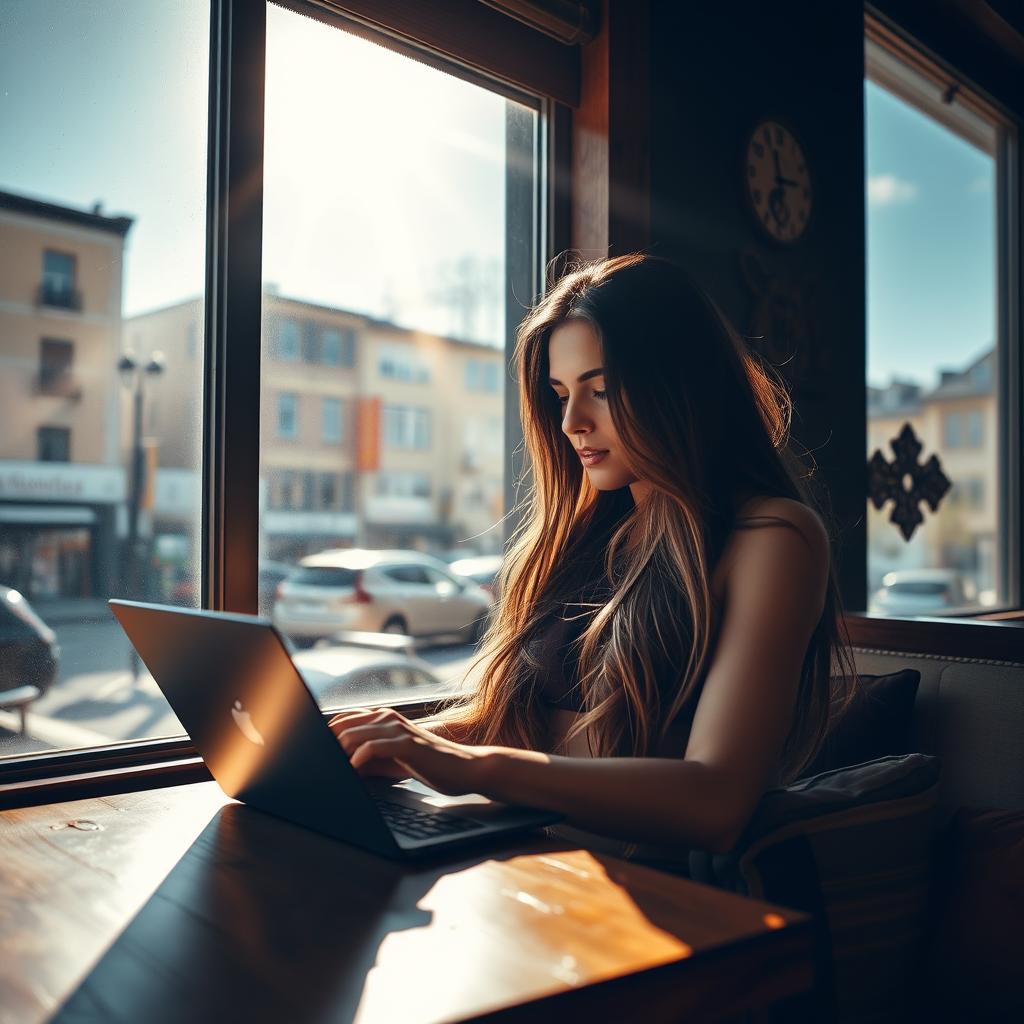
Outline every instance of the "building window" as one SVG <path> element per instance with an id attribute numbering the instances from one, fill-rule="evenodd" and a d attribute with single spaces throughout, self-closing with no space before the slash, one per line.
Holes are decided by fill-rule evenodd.
<path id="1" fill-rule="evenodd" d="M 354 475 L 351 471 L 347 471 L 340 474 L 341 486 L 341 511 L 352 513 L 355 509 L 355 480 Z"/>
<path id="2" fill-rule="evenodd" d="M 320 361 L 320 346 L 319 327 L 315 322 L 307 320 L 302 323 L 302 355 L 305 362 L 316 363 Z"/>
<path id="3" fill-rule="evenodd" d="M 52 250 L 45 250 L 43 256 L 43 264 L 41 298 L 43 305 L 71 309 L 81 309 L 81 303 L 75 286 L 76 270 L 76 259 L 74 255 Z"/>
<path id="4" fill-rule="evenodd" d="M 393 449 L 418 450 L 428 450 L 431 444 L 431 415 L 429 410 L 402 406 L 384 406 L 382 414 L 382 434 L 385 447 Z"/>
<path id="5" fill-rule="evenodd" d="M 45 462 L 69 462 L 71 458 L 70 454 L 71 432 L 69 428 L 61 427 L 40 427 L 37 431 L 37 441 L 38 461 Z"/>
<path id="6" fill-rule="evenodd" d="M 338 444 L 343 440 L 343 401 L 335 398 L 323 398 L 322 403 L 322 438 L 325 443 Z"/>
<path id="7" fill-rule="evenodd" d="M 994 430 L 985 423 L 998 423 L 1008 384 L 999 374 L 1000 352 L 1007 343 L 1009 269 L 1002 263 L 1018 242 L 1005 195 L 1017 160 L 1016 127 L 967 81 L 931 61 L 923 51 L 906 58 L 905 42 L 893 46 L 891 33 L 869 16 L 866 20 L 864 100 L 866 129 L 868 458 L 878 449 L 888 462 L 895 457 L 890 442 L 908 422 L 922 443 L 921 462 L 936 454 L 954 487 L 935 511 L 922 505 L 924 520 L 907 543 L 889 519 L 893 505 L 867 506 L 869 608 L 885 609 L 884 577 L 927 568 L 957 571 L 965 594 L 975 594 L 977 606 L 1018 603 L 1020 580 L 1008 574 L 1006 554 L 1010 523 L 993 497 L 1013 459 L 1019 443 L 1019 432 Z M 927 614 L 929 609 L 901 605 L 905 614 Z M 955 565 L 948 558 L 954 547 L 958 553 Z M 992 339 L 979 352 L 978 339 Z"/>
<path id="8" fill-rule="evenodd" d="M 466 389 L 470 391 L 497 394 L 500 387 L 499 367 L 497 363 L 478 360 L 471 358 L 465 364 L 466 375 L 465 380 Z"/>
<path id="9" fill-rule="evenodd" d="M 295 439 L 298 431 L 297 419 L 298 413 L 298 399 L 296 395 L 285 393 L 278 396 L 277 411 L 277 436 L 283 439 Z"/>
<path id="10" fill-rule="evenodd" d="M 382 377 L 412 383 L 428 383 L 430 379 L 429 368 L 411 345 L 382 345 L 379 350 L 378 359 L 378 371 Z"/>
<path id="11" fill-rule="evenodd" d="M 285 318 L 280 321 L 277 354 L 279 359 L 286 361 L 299 361 L 299 327 L 297 322 L 290 318 Z"/>
<path id="12" fill-rule="evenodd" d="M 984 446 L 984 436 L 983 413 L 979 410 L 973 410 L 967 413 L 966 431 L 967 435 L 966 440 L 967 446 L 974 448 L 980 448 Z"/>
<path id="13" fill-rule="evenodd" d="M 325 328 L 321 334 L 321 361 L 326 365 L 350 368 L 354 366 L 355 331 L 351 328 Z"/>
<path id="14" fill-rule="evenodd" d="M 963 443 L 962 432 L 962 418 L 960 412 L 947 412 L 943 418 L 943 444 L 946 449 L 955 449 L 961 447 Z"/>
<path id="15" fill-rule="evenodd" d="M 320 507 L 325 510 L 332 511 L 337 508 L 338 496 L 338 479 L 337 474 L 327 473 L 320 475 Z"/>
<path id="16" fill-rule="evenodd" d="M 72 369 L 74 350 L 74 343 L 66 340 L 42 339 L 40 343 L 39 382 L 39 391 L 45 394 L 66 394 L 72 381 Z"/>
<path id="17" fill-rule="evenodd" d="M 431 497 L 431 480 L 428 474 L 417 472 L 395 471 L 381 471 L 376 474 L 375 488 L 377 495 L 383 497 Z"/>
<path id="18" fill-rule="evenodd" d="M 317 506 L 317 474 L 311 471 L 306 471 L 302 473 L 303 487 L 303 495 L 302 508 L 307 511 L 315 510 Z"/>

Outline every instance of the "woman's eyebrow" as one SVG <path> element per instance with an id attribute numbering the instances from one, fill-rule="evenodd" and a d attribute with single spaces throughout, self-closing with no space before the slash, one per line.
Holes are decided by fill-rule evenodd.
<path id="1" fill-rule="evenodd" d="M 580 375 L 577 379 L 577 384 L 595 376 L 603 375 L 603 367 L 598 367 L 589 370 Z M 559 385 L 564 386 L 561 381 L 554 378 L 549 378 L 549 384 L 554 385 Z"/>

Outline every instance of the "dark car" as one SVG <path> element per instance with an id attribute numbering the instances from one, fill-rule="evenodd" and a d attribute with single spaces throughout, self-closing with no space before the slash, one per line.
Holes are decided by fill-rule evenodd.
<path id="1" fill-rule="evenodd" d="M 0 585 L 0 694 L 28 685 L 36 687 L 42 696 L 56 680 L 59 663 L 60 650 L 54 632 L 38 616 L 19 591 Z"/>

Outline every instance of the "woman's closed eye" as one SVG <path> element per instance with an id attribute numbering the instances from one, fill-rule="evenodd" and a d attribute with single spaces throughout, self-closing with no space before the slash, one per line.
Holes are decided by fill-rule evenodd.
<path id="1" fill-rule="evenodd" d="M 591 391 L 591 395 L 598 400 L 605 400 L 607 391 L 595 389 Z M 555 394 L 559 404 L 563 404 L 568 401 L 568 396 L 563 396 Z"/>

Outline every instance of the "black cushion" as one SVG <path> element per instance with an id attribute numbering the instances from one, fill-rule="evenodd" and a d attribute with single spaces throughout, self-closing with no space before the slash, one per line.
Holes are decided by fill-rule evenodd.
<path id="1" fill-rule="evenodd" d="M 849 696 L 854 684 L 850 677 L 840 676 L 832 678 L 833 698 L 840 701 L 850 696 L 850 702 L 844 714 L 831 724 L 822 747 L 813 761 L 802 774 L 804 778 L 889 756 L 908 753 L 911 749 L 910 738 L 914 704 L 920 681 L 920 673 L 912 668 L 885 675 L 860 675 L 860 682 Z"/>

